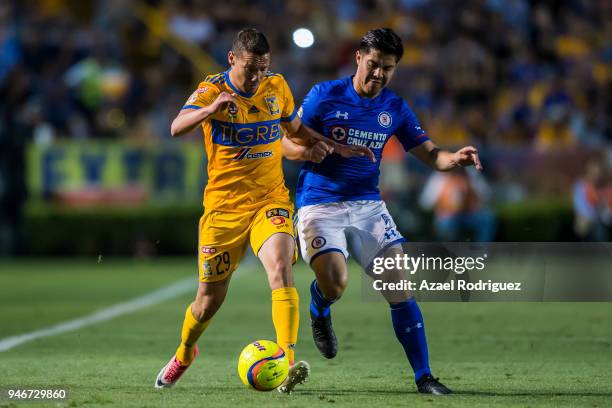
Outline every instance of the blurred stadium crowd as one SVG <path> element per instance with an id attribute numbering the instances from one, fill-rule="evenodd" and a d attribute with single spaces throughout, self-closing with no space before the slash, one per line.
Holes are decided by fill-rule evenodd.
<path id="1" fill-rule="evenodd" d="M 200 47 L 218 63 L 210 69 L 225 69 L 227 51 L 238 28 L 256 25 L 265 31 L 273 44 L 273 69 L 286 75 L 298 102 L 313 83 L 352 73 L 355 44 L 368 27 L 390 26 L 402 35 L 407 51 L 392 86 L 411 102 L 433 139 L 444 145 L 530 145 L 540 149 L 555 149 L 575 144 L 602 146 L 612 141 L 610 92 L 612 55 L 612 3 L 605 0 L 535 1 L 519 0 L 473 0 L 464 2 L 425 0 L 314 1 L 310 0 L 213 1 L 199 0 L 137 2 L 116 0 L 92 1 L 46 0 L 38 1 L 4 1 L 0 7 L 0 83 L 3 99 L 15 120 L 23 119 L 34 127 L 34 138 L 168 138 L 168 124 L 197 80 L 205 75 L 176 48 L 176 42 L 164 41 L 164 30 Z M 314 47 L 302 50 L 291 42 L 291 32 L 301 26 L 309 27 L 315 35 Z M 144 16 L 143 5 L 153 6 L 154 18 Z"/>
<path id="2" fill-rule="evenodd" d="M 125 140 L 156 144 L 170 138 L 169 124 L 204 73 L 225 70 L 227 51 L 236 32 L 246 26 L 256 26 L 268 34 L 272 47 L 272 70 L 285 74 L 298 103 L 314 83 L 353 73 L 354 51 L 362 34 L 372 27 L 393 27 L 404 39 L 405 54 L 391 86 L 409 101 L 432 139 L 445 148 L 473 143 L 483 151 L 489 184 L 493 183 L 493 197 L 520 198 L 533 182 L 534 171 L 548 184 L 541 190 L 549 194 L 562 194 L 571 200 L 572 183 L 586 170 L 585 161 L 601 162 L 596 197 L 608 197 L 612 139 L 612 2 L 608 0 L 334 0 L 262 0 L 258 1 L 158 0 L 5 0 L 0 3 L 0 140 L 4 173 L 4 189 L 14 198 L 22 194 L 23 177 L 13 170 L 23 165 L 22 147 L 29 141 L 44 144 L 56 139 L 84 140 L 88 139 Z M 310 48 L 299 48 L 292 42 L 291 33 L 301 26 L 313 31 L 316 43 Z M 399 178 L 399 183 L 390 182 L 390 190 L 411 184 Z M 425 176 L 416 179 L 422 185 Z"/>

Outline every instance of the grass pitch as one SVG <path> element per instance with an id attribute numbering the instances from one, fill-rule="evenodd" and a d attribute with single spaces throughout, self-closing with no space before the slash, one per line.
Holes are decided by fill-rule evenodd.
<path id="1" fill-rule="evenodd" d="M 339 341 L 339 355 L 331 361 L 320 357 L 312 342 L 308 319 L 308 285 L 313 275 L 301 262 L 295 271 L 302 312 L 298 357 L 311 362 L 311 380 L 291 396 L 245 390 L 236 374 L 236 360 L 243 346 L 255 339 L 275 339 L 270 314 L 270 294 L 262 267 L 243 265 L 234 278 L 226 302 L 200 342 L 202 355 L 174 389 L 154 390 L 154 378 L 176 349 L 184 310 L 195 292 L 195 262 L 191 259 L 162 259 L 146 261 L 98 260 L 71 261 L 44 260 L 22 261 L 0 261 L 0 339 L 44 328 L 140 296 L 186 277 L 194 276 L 194 291 L 130 314 L 74 331 L 29 342 L 0 354 L 0 388 L 68 388 L 71 394 L 67 401 L 31 404 L 0 399 L 0 407 L 47 406 L 70 407 L 188 407 L 267 406 L 306 407 L 320 406 L 435 407 L 604 407 L 612 405 L 612 304 L 595 303 L 422 303 L 433 372 L 457 393 L 449 397 L 418 396 L 406 358 L 393 333 L 387 305 L 362 301 L 360 297 L 361 278 L 355 266 L 348 292 L 332 310 Z"/>

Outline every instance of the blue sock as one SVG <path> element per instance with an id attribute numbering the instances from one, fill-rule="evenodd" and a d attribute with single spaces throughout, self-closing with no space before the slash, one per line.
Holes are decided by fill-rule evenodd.
<path id="1" fill-rule="evenodd" d="M 330 307 L 336 300 L 329 300 L 324 297 L 320 291 L 317 285 L 316 279 L 311 283 L 310 290 L 311 296 L 310 309 L 315 317 L 324 316 L 329 316 L 330 312 Z"/>
<path id="2" fill-rule="evenodd" d="M 391 314 L 393 326 L 397 337 L 404 349 L 415 375 L 415 381 L 418 381 L 423 375 L 431 373 L 429 366 L 427 345 L 422 314 L 415 300 L 410 299 L 402 303 L 391 305 Z"/>

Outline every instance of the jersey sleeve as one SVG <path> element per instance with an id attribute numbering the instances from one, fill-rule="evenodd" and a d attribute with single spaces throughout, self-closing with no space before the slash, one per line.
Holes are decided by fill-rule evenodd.
<path id="1" fill-rule="evenodd" d="M 321 133 L 322 130 L 320 114 L 319 110 L 321 97 L 320 96 L 321 92 L 320 85 L 316 84 L 309 92 L 304 99 L 298 113 L 305 125 Z"/>
<path id="2" fill-rule="evenodd" d="M 297 114 L 297 110 L 295 106 L 293 95 L 285 79 L 283 77 L 281 85 L 283 97 L 282 101 L 281 116 L 281 121 L 286 122 L 290 122 L 294 119 Z"/>
<path id="3" fill-rule="evenodd" d="M 414 113 L 405 102 L 402 102 L 401 114 L 402 122 L 396 130 L 395 134 L 406 152 L 430 139 L 422 128 Z"/>
<path id="4" fill-rule="evenodd" d="M 220 93 L 216 86 L 202 81 L 194 92 L 190 96 L 185 103 L 182 109 L 199 109 L 206 106 L 212 104 Z"/>

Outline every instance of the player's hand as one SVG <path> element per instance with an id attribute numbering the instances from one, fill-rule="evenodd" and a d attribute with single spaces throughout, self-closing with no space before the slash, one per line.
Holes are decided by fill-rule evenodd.
<path id="1" fill-rule="evenodd" d="M 355 157 L 368 157 L 372 162 L 376 162 L 376 158 L 373 152 L 368 148 L 363 146 L 351 145 L 344 145 L 336 143 L 334 146 L 334 152 L 346 158 Z"/>
<path id="2" fill-rule="evenodd" d="M 214 101 L 211 105 L 214 112 L 218 112 L 226 109 L 232 104 L 236 104 L 236 93 L 221 92 Z"/>
<path id="3" fill-rule="evenodd" d="M 334 148 L 333 144 L 323 141 L 319 141 L 307 150 L 307 160 L 316 163 L 321 163 L 326 157 L 334 152 Z"/>
<path id="4" fill-rule="evenodd" d="M 472 165 L 479 171 L 483 169 L 480 161 L 477 149 L 471 146 L 468 146 L 461 149 L 455 153 L 455 161 L 459 166 L 464 167 Z"/>

